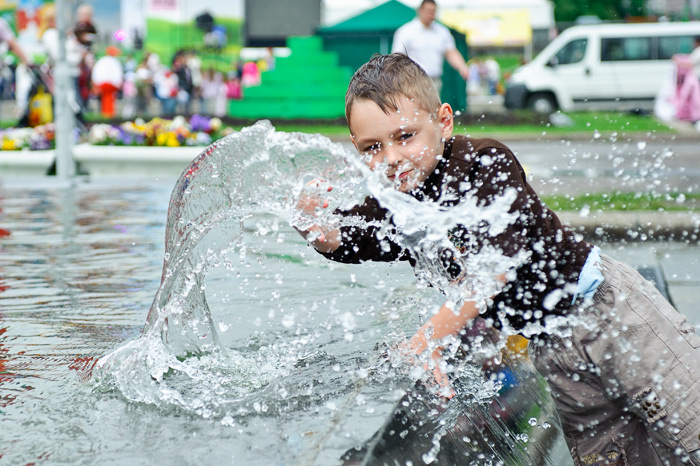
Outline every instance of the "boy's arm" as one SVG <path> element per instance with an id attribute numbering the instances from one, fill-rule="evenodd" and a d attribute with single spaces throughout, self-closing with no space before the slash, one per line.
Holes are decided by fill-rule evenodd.
<path id="1" fill-rule="evenodd" d="M 444 303 L 438 312 L 433 316 L 414 334 L 409 343 L 410 348 L 417 354 L 421 354 L 429 345 L 429 340 L 441 340 L 450 335 L 457 335 L 466 325 L 470 321 L 478 316 L 479 312 L 476 301 L 466 301 L 457 314 L 448 302 Z"/>
<path id="2" fill-rule="evenodd" d="M 409 346 L 412 351 L 419 355 L 424 351 L 430 347 L 429 340 L 437 340 L 438 342 L 444 338 L 451 335 L 456 336 L 468 323 L 479 315 L 478 301 L 466 301 L 462 306 L 457 314 L 455 313 L 452 306 L 447 302 L 443 304 L 437 313 L 433 316 L 422 326 L 419 329 L 409 341 Z M 441 371 L 439 363 L 442 358 L 441 347 L 438 346 L 431 355 L 432 358 L 436 363 L 433 369 L 433 374 L 436 380 L 446 391 L 447 396 L 450 397 L 455 393 L 451 389 L 449 381 L 443 372 Z M 505 274 L 495 277 L 500 283 L 505 283 Z"/>
<path id="3" fill-rule="evenodd" d="M 350 226 L 333 227 L 320 223 L 316 223 L 304 230 L 294 227 L 316 250 L 330 260 L 346 263 L 361 263 L 367 261 L 382 261 L 389 262 L 397 260 L 409 260 L 409 257 L 401 247 L 386 237 L 378 238 L 378 224 L 388 222 L 388 214 L 374 198 L 367 197 L 363 203 L 355 206 L 348 210 L 335 209 L 332 214 L 348 218 L 354 217 L 358 225 Z M 297 209 L 305 213 L 307 217 L 319 218 L 318 213 L 324 209 L 328 208 L 329 204 L 321 194 L 311 192 L 301 195 L 297 203 Z M 319 187 L 322 182 L 314 180 L 306 185 Z M 360 226 L 363 222 L 367 226 Z"/>

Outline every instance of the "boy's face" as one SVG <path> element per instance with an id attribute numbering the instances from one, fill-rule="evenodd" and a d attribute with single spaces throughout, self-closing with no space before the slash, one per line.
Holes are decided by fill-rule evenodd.
<path id="1" fill-rule="evenodd" d="M 415 102 L 402 95 L 397 101 L 398 109 L 387 114 L 373 101 L 366 99 L 361 99 L 354 102 L 350 110 L 351 136 L 353 143 L 371 170 L 382 169 L 399 191 L 408 192 L 422 184 L 435 168 L 444 146 L 444 140 L 452 136 L 453 125 L 452 110 L 449 104 L 442 104 L 435 116 L 419 107 Z"/>

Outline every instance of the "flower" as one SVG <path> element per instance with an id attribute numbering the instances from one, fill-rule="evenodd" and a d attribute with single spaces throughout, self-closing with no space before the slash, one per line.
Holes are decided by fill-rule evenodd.
<path id="1" fill-rule="evenodd" d="M 220 130 L 222 126 L 222 120 L 216 117 L 213 117 L 210 121 L 209 123 L 212 130 L 212 131 L 216 131 L 215 132 Z"/>
<path id="2" fill-rule="evenodd" d="M 93 124 L 90 128 L 87 135 L 83 136 L 76 127 L 72 140 L 76 143 L 85 137 L 92 145 L 158 146 L 176 147 L 181 146 L 206 146 L 216 139 L 231 134 L 234 130 L 229 127 L 223 127 L 222 121 L 218 118 L 210 118 L 200 115 L 194 115 L 188 120 L 181 116 L 176 117 L 172 120 L 154 118 L 147 122 L 140 118 L 131 121 L 127 121 L 117 126 L 108 124 Z M 20 150 L 24 149 L 37 150 L 52 149 L 55 145 L 55 126 L 52 122 L 35 128 L 11 128 L 4 130 L 0 130 L 0 150 Z"/>
<path id="3" fill-rule="evenodd" d="M 3 150 L 42 149 L 51 149 L 54 145 L 54 138 L 55 131 L 53 123 L 32 128 L 9 128 L 0 132 L 0 148 Z"/>

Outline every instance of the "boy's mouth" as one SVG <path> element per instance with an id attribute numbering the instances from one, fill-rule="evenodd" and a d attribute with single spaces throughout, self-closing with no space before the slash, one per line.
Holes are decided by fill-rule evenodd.
<path id="1" fill-rule="evenodd" d="M 388 176 L 389 179 L 393 181 L 397 178 L 400 180 L 406 179 L 410 174 L 414 170 L 410 169 L 399 173 L 397 177 L 396 173 L 393 174 Z"/>

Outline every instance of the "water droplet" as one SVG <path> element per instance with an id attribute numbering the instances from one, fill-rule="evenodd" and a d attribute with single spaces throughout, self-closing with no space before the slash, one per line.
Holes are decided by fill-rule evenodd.
<path id="1" fill-rule="evenodd" d="M 640 151 L 645 149 L 647 143 L 644 141 L 640 141 L 637 143 L 637 147 Z"/>
<path id="2" fill-rule="evenodd" d="M 537 419 L 533 417 L 531 418 L 530 418 L 528 422 L 530 426 L 535 426 L 537 423 Z"/>
<path id="3" fill-rule="evenodd" d="M 295 321 L 295 315 L 293 314 L 287 314 L 283 317 L 282 321 L 282 325 L 286 328 L 290 328 L 294 325 Z"/>
<path id="4" fill-rule="evenodd" d="M 595 139 L 599 139 L 601 137 L 601 133 L 596 129 L 595 131 L 594 129 L 593 138 Z"/>

